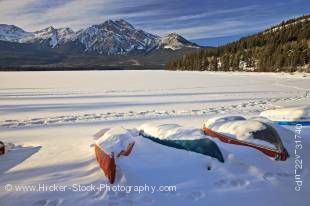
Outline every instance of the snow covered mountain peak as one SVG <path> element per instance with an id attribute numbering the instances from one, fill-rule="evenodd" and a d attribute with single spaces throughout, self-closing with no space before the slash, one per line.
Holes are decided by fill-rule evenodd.
<path id="1" fill-rule="evenodd" d="M 157 43 L 159 37 L 146 32 L 142 30 L 137 30 L 129 23 L 122 19 L 117 20 L 108 20 L 102 23 L 97 25 L 93 25 L 79 32 L 78 37 L 79 41 L 85 46 L 85 51 L 91 51 L 103 54 L 113 55 L 114 54 L 125 54 L 130 52 L 134 50 L 142 50 L 146 51 L 155 47 Z"/>
<path id="2" fill-rule="evenodd" d="M 131 29 L 134 29 L 134 26 L 125 20 L 123 19 L 118 19 L 114 21 L 115 23 L 123 27 Z"/>
<path id="3" fill-rule="evenodd" d="M 33 32 L 35 33 L 39 33 L 48 32 L 46 33 L 51 32 L 55 31 L 55 28 L 53 26 L 50 26 L 48 27 L 38 31 Z"/>
<path id="4" fill-rule="evenodd" d="M 135 29 L 133 25 L 126 21 L 127 20 L 122 19 L 110 20 L 110 19 L 98 25 L 100 27 L 114 27 L 120 29 Z"/>
<path id="5" fill-rule="evenodd" d="M 76 36 L 76 34 L 72 29 L 68 28 L 63 28 L 57 29 L 52 26 L 50 26 L 46 28 L 38 31 L 33 32 L 33 35 L 26 38 L 20 39 L 19 42 L 26 43 L 43 43 L 47 41 L 52 48 L 54 48 L 59 45 L 63 44 L 69 41 L 75 40 Z"/>
<path id="6" fill-rule="evenodd" d="M 164 48 L 169 49 L 175 50 L 180 49 L 184 47 L 191 47 L 198 48 L 199 46 L 185 39 L 185 38 L 178 34 L 174 33 L 171 33 L 161 39 L 160 46 Z"/>
<path id="7" fill-rule="evenodd" d="M 38 31 L 33 32 L 33 33 L 35 36 L 34 40 L 35 39 L 47 39 L 51 37 L 56 34 L 56 29 L 52 26 L 50 26 L 48 27 Z"/>
<path id="8" fill-rule="evenodd" d="M 32 34 L 29 32 L 27 32 L 22 29 L 18 27 L 13 25 L 1 24 L 0 25 L 0 40 L 4 41 L 17 42 L 19 41 L 19 39 L 31 36 Z"/>

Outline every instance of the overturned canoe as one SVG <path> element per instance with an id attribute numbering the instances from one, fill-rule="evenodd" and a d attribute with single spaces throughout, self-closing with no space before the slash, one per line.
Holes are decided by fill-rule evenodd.
<path id="1" fill-rule="evenodd" d="M 274 121 L 274 123 L 281 125 L 295 126 L 298 125 L 306 126 L 310 126 L 310 121 Z"/>
<path id="2" fill-rule="evenodd" d="M 211 137 L 216 138 L 225 143 L 246 146 L 256 149 L 260 151 L 266 155 L 275 159 L 285 161 L 289 156 L 289 155 L 282 142 L 280 137 L 276 131 L 273 127 L 265 123 L 255 120 L 247 120 L 239 118 L 235 120 L 236 119 L 221 117 L 217 119 L 212 119 L 204 124 L 203 131 L 205 134 Z"/>
<path id="3" fill-rule="evenodd" d="M 153 129 L 167 132 L 168 136 L 166 137 L 159 135 L 159 138 L 154 137 L 147 133 L 133 129 L 126 129 L 122 127 L 116 127 L 109 129 L 100 130 L 97 134 L 94 135 L 96 140 L 94 147 L 96 159 L 105 176 L 112 185 L 115 182 L 117 174 L 117 166 L 118 159 L 124 156 L 129 156 L 134 149 L 134 145 L 138 142 L 148 141 L 146 139 L 152 140 L 156 144 L 168 146 L 174 148 L 202 154 L 215 158 L 221 162 L 225 162 L 222 154 L 216 143 L 210 139 L 205 137 L 201 130 L 196 128 L 185 128 L 178 125 L 167 124 L 165 125 L 159 125 L 155 126 L 146 125 L 140 128 L 145 128 L 149 133 Z M 164 138 L 166 139 L 159 139 Z"/>
<path id="4" fill-rule="evenodd" d="M 122 156 L 126 156 L 130 155 L 135 143 L 133 140 L 133 138 L 127 130 L 123 128 L 117 128 L 117 130 L 113 129 L 108 129 L 103 132 L 98 132 L 95 136 L 97 139 L 96 143 L 94 147 L 96 159 L 98 163 L 104 174 L 112 185 L 115 181 L 116 173 L 116 160 Z"/>
<path id="5" fill-rule="evenodd" d="M 210 139 L 205 137 L 202 132 L 198 129 L 192 128 L 185 128 L 180 126 L 176 124 L 167 124 L 163 125 L 151 124 L 145 124 L 140 127 L 139 134 L 144 137 L 152 141 L 166 146 L 202 154 L 208 156 L 215 158 L 221 162 L 224 162 L 224 158 L 221 151 L 215 142 Z"/>
<path id="6" fill-rule="evenodd" d="M 97 145 L 94 146 L 95 151 L 96 159 L 100 167 L 104 173 L 104 174 L 108 179 L 111 184 L 113 184 L 115 180 L 116 171 L 116 167 L 115 160 L 114 156 L 112 154 L 111 156 L 107 154 Z"/>
<path id="7" fill-rule="evenodd" d="M 157 143 L 167 146 L 175 148 L 198 153 L 206 155 L 217 159 L 221 162 L 225 162 L 222 154 L 220 150 L 216 144 L 211 140 L 206 138 L 202 139 L 190 140 L 162 140 L 158 138 L 150 136 L 142 131 L 140 131 L 140 135 Z"/>

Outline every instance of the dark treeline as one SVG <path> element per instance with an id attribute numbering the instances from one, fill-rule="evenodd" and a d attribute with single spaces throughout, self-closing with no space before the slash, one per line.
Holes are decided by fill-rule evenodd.
<path id="1" fill-rule="evenodd" d="M 293 72 L 298 70 L 309 72 L 310 56 L 310 15 L 308 15 L 293 19 L 283 22 L 279 25 L 273 27 L 257 34 L 242 38 L 239 40 L 217 48 L 202 49 L 194 53 L 187 55 L 185 55 L 181 58 L 172 61 L 166 64 L 166 68 L 170 70 L 198 70 L 202 71 L 206 70 L 213 71 L 247 71 L 270 72 L 279 72 L 277 71 Z"/>
<path id="2" fill-rule="evenodd" d="M 75 71 L 96 70 L 105 70 L 109 71 L 120 70 L 161 70 L 164 68 L 160 68 L 155 65 L 156 66 L 131 66 L 133 65 L 125 66 L 114 66 L 86 65 L 63 66 L 61 65 L 35 65 L 31 66 L 6 66 L 4 67 L 0 66 L 0 71 Z"/>

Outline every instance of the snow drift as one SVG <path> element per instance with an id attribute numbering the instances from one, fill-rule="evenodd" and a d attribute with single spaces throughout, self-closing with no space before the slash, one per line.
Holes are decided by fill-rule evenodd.
<path id="1" fill-rule="evenodd" d="M 260 113 L 260 116 L 265 117 L 273 121 L 277 122 L 281 124 L 294 124 L 298 123 L 305 124 L 310 124 L 310 106 L 304 106 L 302 107 L 291 107 L 276 109 L 267 110 Z"/>

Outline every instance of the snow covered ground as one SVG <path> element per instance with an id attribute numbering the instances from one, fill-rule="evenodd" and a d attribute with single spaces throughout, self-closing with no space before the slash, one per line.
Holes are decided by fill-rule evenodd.
<path id="1" fill-rule="evenodd" d="M 301 156 L 303 160 L 302 180 L 304 185 L 299 193 L 295 191 L 294 172 L 295 166 L 294 155 L 286 162 L 275 162 L 253 149 L 217 143 L 224 150 L 228 161 L 222 164 L 201 155 L 179 150 L 175 151 L 169 148 L 140 141 L 140 153 L 133 155 L 131 161 L 150 161 L 149 167 L 140 168 L 140 174 L 135 173 L 135 168 L 126 162 L 126 158 L 122 159 L 121 166 L 126 173 L 118 177 L 118 185 L 176 185 L 176 192 L 138 192 L 88 191 L 31 191 L 26 192 L 16 191 L 15 185 L 26 185 L 53 184 L 69 186 L 74 184 L 99 186 L 108 183 L 95 161 L 94 152 L 91 146 L 94 142 L 93 135 L 103 128 L 122 126 L 129 129 L 136 128 L 145 123 L 177 124 L 193 128 L 201 128 L 205 120 L 211 117 L 225 114 L 240 115 L 247 117 L 257 116 L 265 110 L 290 106 L 310 106 L 310 76 L 306 74 L 223 73 L 205 72 L 134 71 L 133 71 L 83 71 L 79 72 L 0 72 L 0 140 L 10 144 L 11 151 L 0 158 L 0 205 L 93 205 L 165 205 L 168 201 L 170 205 L 221 205 L 225 204 L 238 205 L 309 205 L 307 195 L 310 191 L 309 167 L 310 127 L 302 128 L 303 144 Z M 294 141 L 294 126 L 278 127 L 278 132 L 282 135 Z M 13 186 L 12 191 L 6 191 L 4 187 L 7 183 Z M 211 163 L 213 170 L 206 170 Z M 143 146 L 151 148 L 143 150 Z M 290 154 L 295 154 L 291 149 Z"/>

